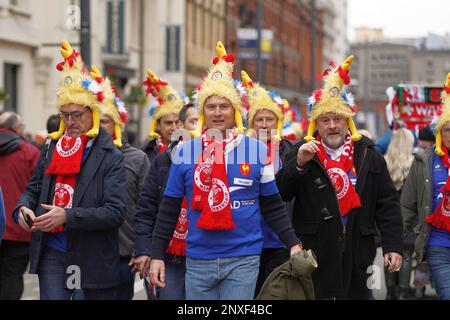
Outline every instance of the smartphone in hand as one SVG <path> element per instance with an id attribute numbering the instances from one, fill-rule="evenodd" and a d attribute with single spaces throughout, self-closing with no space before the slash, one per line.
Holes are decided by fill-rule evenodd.
<path id="1" fill-rule="evenodd" d="M 33 226 L 33 222 L 28 214 L 26 214 L 22 209 L 20 210 L 23 217 L 29 228 L 31 228 Z"/>

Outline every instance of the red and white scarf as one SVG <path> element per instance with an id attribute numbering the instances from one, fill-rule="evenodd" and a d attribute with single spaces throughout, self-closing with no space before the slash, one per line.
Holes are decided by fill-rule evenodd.
<path id="1" fill-rule="evenodd" d="M 186 256 L 186 240 L 188 233 L 188 225 L 187 212 L 188 204 L 185 196 L 183 199 L 181 208 L 177 224 L 171 240 L 165 252 L 169 254 L 175 255 Z"/>
<path id="2" fill-rule="evenodd" d="M 266 164 L 272 164 L 273 169 L 275 174 L 279 171 L 282 165 L 281 160 L 280 154 L 280 150 L 281 142 L 270 141 L 266 145 L 268 149 Z"/>
<path id="3" fill-rule="evenodd" d="M 194 191 L 191 205 L 193 210 L 202 211 L 197 223 L 197 227 L 202 229 L 211 230 L 227 230 L 234 229 L 235 225 L 232 218 L 230 199 L 230 195 L 228 187 L 228 183 L 225 160 L 225 152 L 226 146 L 234 141 L 237 138 L 231 134 L 230 138 L 221 142 L 217 142 L 213 139 L 208 139 L 205 133 L 201 137 L 204 150 L 195 164 L 194 175 Z"/>
<path id="4" fill-rule="evenodd" d="M 342 216 L 347 215 L 352 209 L 361 207 L 361 204 L 359 196 L 353 186 L 347 173 L 354 168 L 353 156 L 354 150 L 354 145 L 349 134 L 346 139 L 342 154 L 339 161 L 332 160 L 328 155 L 323 145 L 321 138 L 319 134 L 318 139 L 320 143 L 317 155 L 323 168 L 327 173 L 334 187 L 338 200 L 339 208 Z"/>
<path id="5" fill-rule="evenodd" d="M 55 191 L 53 201 L 53 205 L 68 209 L 72 208 L 74 191 L 76 186 L 76 176 L 80 171 L 84 148 L 89 140 L 89 137 L 84 135 L 77 138 L 72 138 L 64 134 L 58 141 L 54 150 L 52 159 L 48 168 L 45 173 L 48 175 L 56 175 Z M 64 226 L 61 226 L 50 231 L 52 233 L 64 232 Z"/>
<path id="6" fill-rule="evenodd" d="M 442 149 L 445 155 L 441 157 L 441 160 L 447 169 L 449 173 L 445 186 L 444 186 L 438 190 L 443 191 L 443 197 L 440 202 L 436 210 L 429 216 L 424 220 L 433 226 L 437 228 L 445 230 L 450 233 L 450 160 L 447 148 L 442 144 Z"/>
<path id="7" fill-rule="evenodd" d="M 182 203 L 178 220 L 176 227 L 171 240 L 165 252 L 168 254 L 174 255 L 185 256 L 186 254 L 186 241 L 188 233 L 188 223 L 187 214 L 188 204 L 186 198 L 187 197 L 183 197 Z M 165 151 L 168 148 L 163 143 L 159 137 L 158 139 L 158 144 L 160 148 L 160 153 Z M 180 139 L 179 146 L 182 143 L 182 139 Z"/>
<path id="8" fill-rule="evenodd" d="M 168 147 L 168 144 L 165 144 L 160 136 L 158 139 L 157 137 L 157 142 L 159 153 L 161 153 L 165 151 Z"/>

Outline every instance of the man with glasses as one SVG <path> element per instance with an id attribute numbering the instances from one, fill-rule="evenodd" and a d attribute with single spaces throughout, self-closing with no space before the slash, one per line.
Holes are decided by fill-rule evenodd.
<path id="1" fill-rule="evenodd" d="M 61 120 L 59 130 L 48 135 L 53 140 L 47 149 L 42 152 L 38 167 L 15 208 L 15 218 L 23 229 L 32 233 L 30 256 L 30 273 L 37 273 L 39 278 L 40 298 L 46 300 L 58 300 L 75 299 L 82 288 L 85 299 L 116 299 L 119 282 L 119 251 L 118 230 L 123 221 L 126 204 L 124 189 L 125 185 L 125 170 L 123 156 L 115 147 L 109 134 L 99 127 L 100 121 L 100 104 L 105 98 L 104 93 L 96 80 L 86 73 L 80 55 L 65 40 L 60 50 L 65 60 L 57 66 L 63 75 L 57 93 L 57 103 Z"/>
<path id="2" fill-rule="evenodd" d="M 139 197 L 141 187 L 149 167 L 149 160 L 144 152 L 131 146 L 126 140 L 122 138 L 122 134 L 128 119 L 128 113 L 123 102 L 116 93 L 111 82 L 108 78 L 104 78 L 96 66 L 92 66 L 91 75 L 98 82 L 104 93 L 105 99 L 102 104 L 102 113 L 100 122 L 101 126 L 113 139 L 114 144 L 124 157 L 126 172 L 126 194 L 127 206 L 124 218 L 124 222 L 119 229 L 120 276 L 120 282 L 117 299 L 120 300 L 132 300 L 134 294 L 135 274 L 132 270 L 132 264 L 130 261 L 133 254 L 133 249 L 135 238 L 134 228 L 137 202 Z"/>

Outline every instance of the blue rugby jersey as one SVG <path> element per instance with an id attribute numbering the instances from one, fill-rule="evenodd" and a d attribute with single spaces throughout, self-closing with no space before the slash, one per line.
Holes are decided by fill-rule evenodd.
<path id="1" fill-rule="evenodd" d="M 439 189 L 444 186 L 445 186 L 448 175 L 448 171 L 442 162 L 440 156 L 433 155 L 433 201 L 432 212 L 434 212 L 438 206 L 443 196 L 443 194 Z M 436 228 L 431 225 L 430 233 L 428 241 L 428 246 L 450 247 L 450 233 L 444 230 Z"/>
<path id="2" fill-rule="evenodd" d="M 228 148 L 225 152 L 227 175 L 233 219 L 236 229 L 222 231 L 198 229 L 196 225 L 201 212 L 192 210 L 191 205 L 193 193 L 193 184 L 195 163 L 202 151 L 201 139 L 194 139 L 183 143 L 176 151 L 172 158 L 172 163 L 164 196 L 175 198 L 181 198 L 186 195 L 188 203 L 188 231 L 186 256 L 196 259 L 212 259 L 261 254 L 263 239 L 260 226 L 261 214 L 259 203 L 259 196 L 271 196 L 278 193 L 272 166 L 266 165 L 267 151 L 265 144 L 257 140 L 240 134 L 236 139 L 236 145 Z M 248 164 L 249 171 L 242 167 Z"/>

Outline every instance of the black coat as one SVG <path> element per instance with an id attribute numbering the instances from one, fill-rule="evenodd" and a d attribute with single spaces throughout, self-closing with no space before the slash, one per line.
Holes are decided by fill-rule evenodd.
<path id="1" fill-rule="evenodd" d="M 102 129 L 92 145 L 87 158 L 82 162 L 81 170 L 77 177 L 72 209 L 66 209 L 67 217 L 65 228 L 68 233 L 67 254 L 66 266 L 79 266 L 81 273 L 81 287 L 89 289 L 116 287 L 119 283 L 119 248 L 118 229 L 123 222 L 126 206 L 125 177 L 125 167 L 122 153 L 116 149 L 109 134 Z M 15 209 L 23 205 L 34 211 L 36 216 L 44 214 L 41 203 L 51 204 L 54 192 L 55 176 L 42 174 L 45 153 L 43 151 L 37 167 Z M 48 234 L 44 232 L 33 232 L 30 250 L 30 273 L 38 273 L 39 260 L 46 247 Z M 50 143 L 45 169 L 49 166 L 56 143 Z"/>
<path id="2" fill-rule="evenodd" d="M 152 162 L 156 156 L 160 153 L 159 151 L 159 147 L 157 144 L 157 139 L 153 139 L 144 143 L 140 148 L 147 156 L 150 162 Z"/>
<path id="3" fill-rule="evenodd" d="M 362 208 L 355 209 L 348 213 L 348 220 L 345 233 L 334 188 L 328 176 L 321 166 L 317 156 L 307 164 L 305 172 L 299 173 L 296 167 L 296 159 L 299 148 L 304 142 L 296 144 L 287 157 L 281 172 L 277 177 L 277 184 L 283 199 L 287 201 L 295 197 L 293 220 L 293 226 L 306 249 L 312 249 L 316 255 L 319 267 L 312 275 L 317 298 L 339 297 L 344 298 L 351 298 L 353 293 L 358 292 L 364 297 L 368 296 L 366 281 L 369 275 L 367 268 L 372 265 L 376 254 L 375 237 L 377 226 L 381 234 L 384 253 L 394 252 L 402 254 L 404 247 L 402 232 L 402 220 L 398 196 L 391 179 L 383 156 L 375 150 L 373 142 L 365 137 L 355 144 L 354 160 L 357 177 L 356 190 L 361 200 Z"/>
<path id="4" fill-rule="evenodd" d="M 142 185 L 139 197 L 135 219 L 135 249 L 134 256 L 146 255 L 150 256 L 151 240 L 157 214 L 163 195 L 171 165 L 171 152 L 177 143 L 173 143 L 170 147 L 163 152 L 157 155 L 153 160 L 147 174 L 143 185 Z"/>

